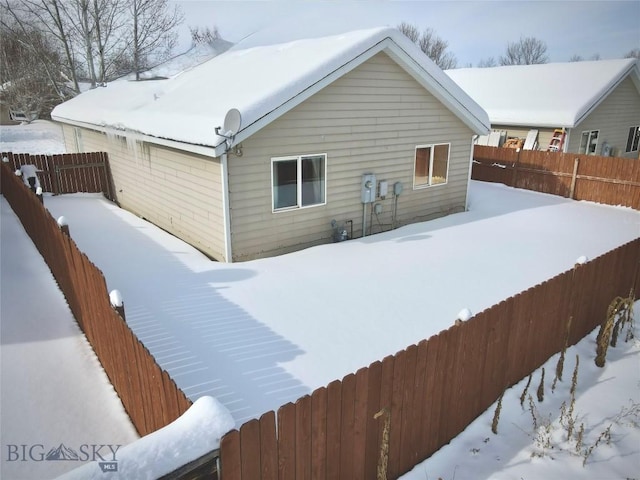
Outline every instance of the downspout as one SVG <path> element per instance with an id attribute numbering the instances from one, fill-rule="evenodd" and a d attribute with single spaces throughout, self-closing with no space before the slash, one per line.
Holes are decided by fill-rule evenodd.
<path id="1" fill-rule="evenodd" d="M 221 156 L 222 195 L 222 201 L 224 225 L 224 236 L 225 242 L 224 251 L 226 262 L 233 263 L 231 236 L 230 210 L 229 201 L 228 170 L 228 154 L 226 150 Z"/>
<path id="2" fill-rule="evenodd" d="M 469 197 L 470 185 L 472 174 L 473 163 L 474 155 L 474 148 L 475 142 L 479 135 L 472 135 L 471 140 L 470 158 L 469 163 L 469 168 L 467 184 L 467 188 L 465 202 L 465 211 L 469 211 Z"/>

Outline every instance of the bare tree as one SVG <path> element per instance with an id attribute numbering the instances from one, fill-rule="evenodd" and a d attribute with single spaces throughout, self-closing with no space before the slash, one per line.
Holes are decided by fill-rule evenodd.
<path id="1" fill-rule="evenodd" d="M 624 58 L 633 58 L 640 59 L 640 48 L 635 48 L 631 50 L 624 55 Z"/>
<path id="2" fill-rule="evenodd" d="M 136 80 L 140 80 L 140 73 L 149 67 L 152 61 L 167 58 L 175 44 L 177 36 L 174 32 L 174 28 L 183 22 L 183 15 L 176 5 L 171 11 L 167 0 L 130 0 L 129 7 L 131 18 L 132 40 L 133 64 L 136 76 Z"/>
<path id="3" fill-rule="evenodd" d="M 63 53 L 57 68 L 65 76 L 71 81 L 73 91 L 80 92 L 77 74 L 77 61 L 69 26 L 61 0 L 3 0 L 2 9 L 3 25 L 14 35 L 22 36 L 23 40 L 29 44 L 35 37 L 29 34 L 35 30 L 55 42 L 55 49 Z M 37 56 L 44 66 L 51 62 L 40 50 L 37 45 L 32 44 L 30 49 L 33 55 Z M 49 81 L 55 82 L 57 72 L 49 72 Z"/>
<path id="4" fill-rule="evenodd" d="M 49 77 L 58 59 L 57 52 L 47 43 L 47 39 L 39 32 L 35 30 L 29 32 L 29 41 L 25 43 L 23 35 L 19 36 L 12 34 L 3 23 L 0 27 L 0 34 L 4 40 L 0 43 L 0 80 L 3 98 L 11 110 L 22 113 L 26 121 L 31 121 L 36 118 L 49 114 L 54 105 L 63 99 L 62 93 L 58 88 L 62 81 L 60 77 L 54 82 L 49 81 Z M 44 55 L 50 60 L 50 64 L 43 64 L 39 57 Z M 38 54 L 34 54 L 34 48 L 38 50 Z"/>
<path id="5" fill-rule="evenodd" d="M 569 62 L 581 62 L 586 60 L 585 58 L 580 55 L 576 54 L 575 54 L 570 57 Z M 596 53 L 591 56 L 588 60 L 592 61 L 596 61 L 601 60 L 601 58 L 600 54 Z"/>
<path id="6" fill-rule="evenodd" d="M 127 63 L 128 52 L 130 45 L 124 31 L 126 27 L 125 17 L 126 11 L 126 2 L 122 0 L 93 0 L 92 9 L 93 20 L 96 27 L 94 39 L 98 60 L 98 82 L 103 83 L 123 73 L 122 68 L 123 63 Z"/>
<path id="7" fill-rule="evenodd" d="M 420 40 L 421 34 L 416 25 L 410 24 L 406 22 L 401 22 L 397 27 L 397 29 L 413 42 L 418 44 Z"/>
<path id="8" fill-rule="evenodd" d="M 508 43 L 506 54 L 499 59 L 500 65 L 522 65 L 541 64 L 549 62 L 546 54 L 547 48 L 546 43 L 534 37 L 521 37 L 519 42 Z"/>
<path id="9" fill-rule="evenodd" d="M 68 23 L 75 34 L 78 44 L 78 51 L 81 52 L 84 59 L 84 64 L 87 70 L 89 80 L 92 88 L 96 87 L 96 72 L 94 54 L 94 40 L 96 29 L 95 17 L 90 13 L 91 0 L 68 0 L 60 5 L 61 6 Z"/>
<path id="10" fill-rule="evenodd" d="M 478 68 L 488 68 L 497 66 L 496 59 L 492 56 L 486 59 L 482 59 L 478 64 Z"/>
<path id="11" fill-rule="evenodd" d="M 448 42 L 439 37 L 432 28 L 428 28 L 421 32 L 415 25 L 403 22 L 396 28 L 413 42 L 417 44 L 421 50 L 443 70 L 456 68 L 457 64 L 457 59 L 451 52 L 447 52 Z"/>
<path id="12" fill-rule="evenodd" d="M 217 40 L 221 39 L 218 29 L 214 25 L 213 29 L 208 27 L 204 28 L 199 27 L 189 27 L 192 43 L 194 45 L 205 43 L 209 43 L 210 44 Z"/>

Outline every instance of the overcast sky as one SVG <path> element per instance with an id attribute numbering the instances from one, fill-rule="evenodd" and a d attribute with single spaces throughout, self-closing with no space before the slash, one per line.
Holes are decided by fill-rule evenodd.
<path id="1" fill-rule="evenodd" d="M 603 59 L 620 58 L 634 48 L 640 48 L 640 0 L 626 1 L 434 1 L 423 0 L 403 1 L 362 0 L 358 1 L 319 1 L 175 0 L 181 7 L 185 16 L 181 37 L 181 46 L 188 48 L 188 26 L 217 26 L 223 38 L 236 42 L 260 29 L 273 28 L 289 31 L 298 38 L 304 29 L 317 36 L 319 32 L 338 33 L 343 30 L 383 26 L 396 26 L 404 20 L 421 28 L 432 27 L 438 35 L 449 43 L 449 49 L 457 58 L 459 67 L 477 64 L 481 60 L 492 56 L 496 59 L 505 52 L 506 44 L 519 40 L 521 36 L 533 36 L 547 43 L 549 60 L 553 62 L 568 61 L 572 55 L 579 55 L 587 59 L 597 54 Z"/>

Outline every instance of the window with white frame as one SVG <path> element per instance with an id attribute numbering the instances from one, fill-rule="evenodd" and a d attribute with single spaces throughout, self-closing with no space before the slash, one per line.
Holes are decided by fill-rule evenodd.
<path id="1" fill-rule="evenodd" d="M 443 144 L 421 145 L 417 146 L 415 152 L 414 175 L 414 188 L 430 186 L 447 183 L 449 160 L 450 143 Z"/>
<path id="2" fill-rule="evenodd" d="M 586 131 L 582 132 L 579 154 L 596 155 L 598 142 L 599 130 L 594 130 L 592 131 Z"/>
<path id="3" fill-rule="evenodd" d="M 629 153 L 630 152 L 635 152 L 639 150 L 640 138 L 640 126 L 632 126 L 629 130 L 627 142 L 625 152 Z"/>
<path id="4" fill-rule="evenodd" d="M 274 211 L 301 208 L 326 204 L 326 154 L 314 154 L 297 156 L 273 158 L 271 162 L 272 178 L 272 203 Z"/>

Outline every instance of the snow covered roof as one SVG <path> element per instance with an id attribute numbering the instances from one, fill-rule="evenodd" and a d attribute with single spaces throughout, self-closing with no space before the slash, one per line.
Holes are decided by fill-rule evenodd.
<path id="1" fill-rule="evenodd" d="M 483 68 L 470 68 L 449 70 L 444 72 L 451 78 L 477 102 L 485 109 L 493 125 L 512 125 L 571 128 L 578 124 L 627 77 L 631 76 L 637 89 L 640 93 L 640 69 L 637 59 L 618 59 L 614 60 L 591 61 Z"/>
<path id="2" fill-rule="evenodd" d="M 159 64 L 140 74 L 140 78 L 144 80 L 161 79 L 171 78 L 185 71 L 209 60 L 222 53 L 232 47 L 234 43 L 221 39 L 217 38 L 209 42 L 202 42 L 191 46 L 187 51 L 173 57 Z M 135 80 L 135 72 L 125 75 L 124 79 L 132 81 Z"/>
<path id="3" fill-rule="evenodd" d="M 490 127 L 487 114 L 415 45 L 396 29 L 376 28 L 317 38 L 309 38 L 281 43 L 256 45 L 256 39 L 251 37 L 212 59 L 167 80 L 131 81 L 117 81 L 82 94 L 56 107 L 51 114 L 53 119 L 61 122 L 100 128 L 106 131 L 122 130 L 143 135 L 149 141 L 160 143 L 164 140 L 181 143 L 180 148 L 211 155 L 212 146 L 217 157 L 225 150 L 224 139 L 215 133 L 215 128 L 223 125 L 226 113 L 231 109 L 238 109 L 242 117 L 242 127 L 233 141 L 239 143 L 335 80 L 381 51 L 386 52 L 431 93 L 442 102 L 476 133 L 487 133 Z"/>

